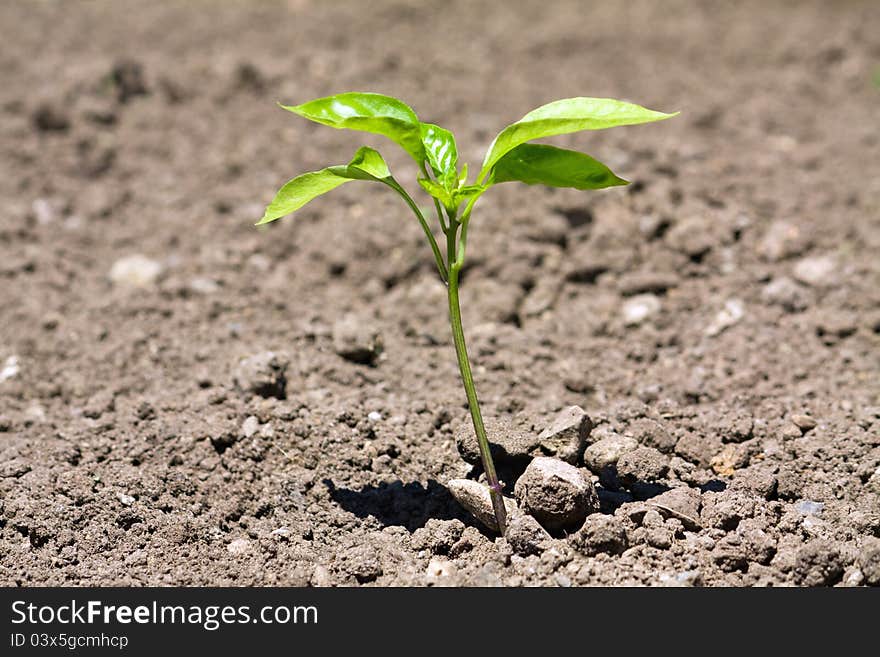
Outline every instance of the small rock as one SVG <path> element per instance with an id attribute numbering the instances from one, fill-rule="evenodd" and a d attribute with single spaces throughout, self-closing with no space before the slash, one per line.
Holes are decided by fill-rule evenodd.
<path id="1" fill-rule="evenodd" d="M 370 422 L 378 422 L 383 419 L 382 414 L 376 411 L 372 411 L 368 413 L 367 418 Z"/>
<path id="2" fill-rule="evenodd" d="M 738 299 L 729 299 L 725 303 L 723 308 L 718 313 L 710 324 L 706 327 L 704 331 L 707 336 L 713 337 L 718 335 L 728 328 L 732 327 L 740 321 L 745 315 L 745 308 L 743 302 Z"/>
<path id="3" fill-rule="evenodd" d="M 246 438 L 250 438 L 258 432 L 260 428 L 260 422 L 256 416 L 251 415 L 246 418 L 241 427 L 241 435 Z"/>
<path id="4" fill-rule="evenodd" d="M 800 514 L 804 516 L 813 517 L 821 515 L 824 509 L 825 505 L 824 503 L 810 500 L 802 500 L 795 505 L 795 510 Z"/>
<path id="5" fill-rule="evenodd" d="M 538 522 L 535 518 L 529 515 L 521 514 L 509 520 L 505 535 L 506 539 L 516 553 L 522 556 L 538 554 L 542 551 L 545 541 L 551 537 Z"/>
<path id="6" fill-rule="evenodd" d="M 694 260 L 699 260 L 714 247 L 716 240 L 711 224 L 701 217 L 694 217 L 682 221 L 674 226 L 666 235 L 666 241 L 670 247 Z"/>
<path id="7" fill-rule="evenodd" d="M 104 390 L 92 396 L 86 403 L 83 409 L 83 415 L 88 418 L 95 419 L 100 418 L 103 414 L 111 412 L 115 410 L 115 396 L 112 391 Z"/>
<path id="8" fill-rule="evenodd" d="M 270 537 L 280 540 L 286 540 L 291 536 L 291 531 L 287 526 L 282 526 L 270 532 Z"/>
<path id="9" fill-rule="evenodd" d="M 663 493 L 648 500 L 648 505 L 654 507 L 666 518 L 673 517 L 679 519 L 687 530 L 698 531 L 701 527 L 699 516 L 701 501 L 701 495 L 698 490 L 687 487 L 677 487 Z"/>
<path id="10" fill-rule="evenodd" d="M 805 433 L 816 427 L 817 423 L 815 419 L 807 415 L 801 414 L 795 414 L 791 416 L 792 422 Z"/>
<path id="11" fill-rule="evenodd" d="M 626 429 L 626 435 L 630 435 L 638 441 L 642 445 L 655 448 L 664 453 L 673 453 L 677 439 L 658 421 L 648 418 L 639 418 L 629 423 Z"/>
<path id="12" fill-rule="evenodd" d="M 366 322 L 352 315 L 348 315 L 335 322 L 332 333 L 334 351 L 340 356 L 348 360 L 359 364 L 374 365 L 383 349 L 383 344 L 380 333 Z"/>
<path id="13" fill-rule="evenodd" d="M 757 247 L 758 253 L 765 259 L 771 262 L 776 262 L 802 253 L 809 244 L 799 226 L 786 221 L 774 221 L 768 228 Z"/>
<path id="14" fill-rule="evenodd" d="M 120 493 L 117 497 L 120 503 L 124 506 L 130 506 L 135 503 L 135 498 L 131 495 Z"/>
<path id="15" fill-rule="evenodd" d="M 228 553 L 234 556 L 239 556 L 250 552 L 251 548 L 251 544 L 249 540 L 241 538 L 232 541 L 227 546 Z"/>
<path id="16" fill-rule="evenodd" d="M 584 450 L 585 445 L 593 426 L 591 419 L 580 406 L 570 406 L 558 414 L 547 428 L 542 431 L 538 437 L 539 446 L 543 453 L 554 456 L 572 464 L 577 462 Z"/>
<path id="17" fill-rule="evenodd" d="M 805 258 L 797 262 L 794 266 L 792 272 L 794 279 L 811 287 L 824 287 L 834 284 L 836 276 L 837 264 L 835 259 L 830 256 L 818 256 Z"/>
<path id="18" fill-rule="evenodd" d="M 204 277 L 194 277 L 188 282 L 188 289 L 197 294 L 208 295 L 216 293 L 220 288 L 217 282 L 210 278 Z"/>
<path id="19" fill-rule="evenodd" d="M 754 514 L 756 502 L 754 496 L 742 491 L 727 490 L 720 492 L 708 492 L 703 494 L 700 516 L 701 526 L 709 528 L 717 528 L 729 531 L 736 529 L 740 523 L 745 519 L 751 518 Z"/>
<path id="20" fill-rule="evenodd" d="M 660 580 L 665 587 L 695 587 L 702 586 L 703 581 L 701 572 L 698 569 L 678 572 L 673 575 L 661 575 Z"/>
<path id="21" fill-rule="evenodd" d="M 641 447 L 623 454 L 617 462 L 617 469 L 618 477 L 625 486 L 629 488 L 639 483 L 651 483 L 663 478 L 667 474 L 669 465 L 668 458 L 656 449 L 648 447 Z"/>
<path id="22" fill-rule="evenodd" d="M 538 438 L 534 433 L 523 430 L 509 422 L 496 418 L 486 418 L 484 422 L 492 457 L 497 463 L 523 464 L 532 458 L 533 453 L 540 453 Z M 462 422 L 455 428 L 455 438 L 457 449 L 463 460 L 473 465 L 481 463 L 481 459 L 477 440 L 471 422 Z"/>
<path id="23" fill-rule="evenodd" d="M 560 293 L 561 282 L 555 278 L 549 277 L 541 277 L 533 288 L 522 302 L 519 311 L 520 315 L 526 317 L 536 317 L 553 308 Z"/>
<path id="24" fill-rule="evenodd" d="M 10 379 L 18 375 L 20 371 L 19 361 L 17 355 L 13 355 L 6 358 L 3 366 L 0 370 L 0 382 Z"/>
<path id="25" fill-rule="evenodd" d="M 723 443 L 741 443 L 748 440 L 753 437 L 754 423 L 754 418 L 751 413 L 744 410 L 733 410 L 724 413 L 717 417 L 712 424 L 712 428 L 720 437 Z"/>
<path id="26" fill-rule="evenodd" d="M 449 580 L 455 575 L 456 571 L 454 564 L 446 559 L 436 558 L 432 558 L 429 563 L 425 575 L 428 583 L 433 584 L 442 583 Z"/>
<path id="27" fill-rule="evenodd" d="M 427 549 L 435 554 L 447 554 L 462 536 L 465 526 L 459 519 L 443 520 L 432 518 L 426 522 L 425 526 L 418 528 L 412 535 L 412 547 L 417 550 Z"/>
<path id="28" fill-rule="evenodd" d="M 664 293 L 669 289 L 675 287 L 678 283 L 678 276 L 671 274 L 656 272 L 635 272 L 622 276 L 619 282 L 619 291 L 625 296 L 631 296 L 644 293 L 652 293 L 657 294 Z"/>
<path id="29" fill-rule="evenodd" d="M 764 286 L 761 292 L 761 298 L 766 304 L 780 306 L 787 312 L 791 313 L 803 311 L 808 307 L 810 299 L 806 289 L 789 278 L 784 276 L 775 278 Z"/>
<path id="30" fill-rule="evenodd" d="M 622 310 L 623 321 L 626 326 L 637 326 L 660 311 L 662 305 L 660 299 L 656 295 L 650 294 L 641 294 L 630 298 L 623 303 Z"/>
<path id="31" fill-rule="evenodd" d="M 638 448 L 639 444 L 636 439 L 618 434 L 610 434 L 586 448 L 583 459 L 586 466 L 593 472 L 597 474 L 601 473 L 603 469 L 615 466 L 622 455 Z"/>
<path id="32" fill-rule="evenodd" d="M 583 527 L 572 536 L 572 544 L 588 556 L 604 553 L 615 555 L 623 553 L 628 546 L 628 542 L 624 522 L 621 518 L 596 513 L 587 517 Z"/>
<path id="33" fill-rule="evenodd" d="M 447 488 L 452 496 L 469 512 L 479 521 L 493 531 L 498 531 L 498 526 L 495 516 L 490 494 L 488 487 L 476 481 L 465 479 L 452 479 L 447 484 Z M 519 511 L 515 500 L 505 497 L 504 500 L 509 522 Z"/>
<path id="34" fill-rule="evenodd" d="M 721 439 L 714 435 L 704 435 L 694 432 L 688 432 L 677 441 L 675 448 L 675 453 L 690 462 L 704 467 L 708 467 L 714 455 L 722 448 Z"/>
<path id="35" fill-rule="evenodd" d="M 34 219 L 41 225 L 48 225 L 57 221 L 65 210 L 64 204 L 56 200 L 44 198 L 38 198 L 33 201 L 31 208 Z"/>
<path id="36" fill-rule="evenodd" d="M 263 397 L 273 397 L 284 400 L 286 393 L 286 372 L 289 362 L 286 358 L 273 352 L 262 352 L 242 359 L 237 365 L 233 376 L 235 385 L 243 391 L 253 393 Z"/>
<path id="37" fill-rule="evenodd" d="M 586 478 L 581 470 L 566 462 L 548 457 L 538 457 L 532 461 L 517 481 L 514 490 L 516 497 L 524 511 L 535 517 L 545 528 L 552 531 L 577 526 L 591 513 L 597 511 L 599 507 L 598 497 L 591 481 Z"/>
<path id="38" fill-rule="evenodd" d="M 710 466 L 716 474 L 729 477 L 734 475 L 737 470 L 744 468 L 749 464 L 751 454 L 748 446 L 744 445 L 731 443 L 724 445 L 720 451 L 711 458 L 710 462 Z"/>
<path id="39" fill-rule="evenodd" d="M 158 262 L 140 254 L 133 254 L 119 259 L 112 265 L 109 275 L 110 280 L 115 284 L 133 288 L 146 288 L 155 283 L 163 270 L 163 266 Z"/>
<path id="40" fill-rule="evenodd" d="M 871 586 L 880 586 L 880 539 L 874 538 L 866 539 L 858 556 L 857 561 L 864 577 L 864 581 Z"/>

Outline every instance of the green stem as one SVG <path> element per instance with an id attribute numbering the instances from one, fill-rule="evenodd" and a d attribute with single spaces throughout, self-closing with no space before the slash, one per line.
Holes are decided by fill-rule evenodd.
<path id="1" fill-rule="evenodd" d="M 449 275 L 440 250 L 435 238 L 424 216 L 419 208 L 403 187 L 401 187 L 393 178 L 385 181 L 387 185 L 396 191 L 406 202 L 415 214 L 425 234 L 429 241 L 441 278 L 445 284 L 448 282 Z"/>
<path id="2" fill-rule="evenodd" d="M 456 253 L 456 234 L 460 224 L 450 217 L 450 229 L 447 233 L 447 257 L 449 262 L 448 295 L 450 321 L 458 363 L 478 444 L 483 466 L 489 487 L 491 499 L 499 530 L 503 534 L 506 528 L 506 511 L 502 495 L 502 487 L 499 481 L 491 454 L 488 440 L 482 418 L 463 332 L 459 298 L 459 275 L 463 261 L 463 252 Z"/>

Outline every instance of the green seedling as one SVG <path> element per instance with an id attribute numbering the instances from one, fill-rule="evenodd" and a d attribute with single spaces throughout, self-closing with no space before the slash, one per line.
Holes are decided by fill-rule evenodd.
<path id="1" fill-rule="evenodd" d="M 382 135 L 397 143 L 412 157 L 419 169 L 418 183 L 433 200 L 437 223 L 445 238 L 445 253 L 441 250 L 432 228 L 418 204 L 394 178 L 380 153 L 366 146 L 359 148 L 350 162 L 297 176 L 281 187 L 257 225 L 267 224 L 298 210 L 313 199 L 353 180 L 381 183 L 395 191 L 412 210 L 430 245 L 441 280 L 447 287 L 449 318 L 460 372 L 499 530 L 503 533 L 506 526 L 505 507 L 479 405 L 463 332 L 459 299 L 459 278 L 465 259 L 469 225 L 478 199 L 494 185 L 513 181 L 557 187 L 591 190 L 628 184 L 606 166 L 587 154 L 530 141 L 563 134 L 651 122 L 675 116 L 618 100 L 580 97 L 558 100 L 538 108 L 502 130 L 492 142 L 474 181 L 468 182 L 468 165 L 459 166 L 456 142 L 452 132 L 436 125 L 419 121 L 413 109 L 399 100 L 378 93 L 344 93 L 283 108 L 307 119 L 338 129 L 349 129 Z"/>

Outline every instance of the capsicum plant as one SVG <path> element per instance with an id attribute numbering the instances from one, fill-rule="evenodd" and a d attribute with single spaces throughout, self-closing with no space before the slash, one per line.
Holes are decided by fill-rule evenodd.
<path id="1" fill-rule="evenodd" d="M 440 279 L 447 288 L 449 317 L 456 355 L 498 527 L 503 534 L 507 522 L 502 493 L 502 485 L 497 476 L 483 422 L 463 332 L 459 296 L 459 276 L 465 261 L 468 231 L 476 202 L 488 189 L 501 183 L 512 182 L 589 190 L 628 184 L 603 164 L 586 153 L 531 142 L 556 135 L 657 121 L 675 116 L 614 99 L 578 97 L 555 101 L 537 108 L 502 130 L 491 143 L 475 179 L 469 182 L 467 164 L 460 165 L 454 134 L 438 125 L 422 122 L 408 105 L 395 98 L 375 93 L 347 92 L 282 108 L 312 121 L 339 129 L 349 129 L 383 135 L 399 145 L 415 162 L 419 170 L 418 184 L 432 198 L 438 226 L 433 228 L 415 199 L 395 180 L 380 152 L 363 145 L 349 162 L 296 176 L 280 188 L 257 225 L 267 224 L 296 211 L 315 198 L 353 180 L 384 184 L 398 194 L 416 217 L 431 248 Z M 434 234 L 437 227 L 445 239 L 445 251 Z"/>

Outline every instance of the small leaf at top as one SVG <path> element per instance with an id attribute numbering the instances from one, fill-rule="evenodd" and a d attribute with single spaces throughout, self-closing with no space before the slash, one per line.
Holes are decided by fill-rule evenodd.
<path id="1" fill-rule="evenodd" d="M 361 147 L 348 164 L 333 166 L 317 171 L 306 173 L 296 177 L 285 184 L 277 193 L 272 201 L 267 207 L 262 218 L 256 225 L 262 225 L 274 221 L 299 209 L 315 198 L 328 192 L 351 180 L 364 180 L 388 183 L 391 175 L 386 163 L 378 152 L 368 147 Z"/>
<path id="2" fill-rule="evenodd" d="M 447 189 L 453 188 L 456 179 L 456 172 L 458 157 L 455 139 L 451 132 L 438 126 L 427 123 L 421 123 L 421 136 L 427 159 L 437 179 L 441 181 Z"/>
<path id="3" fill-rule="evenodd" d="M 431 196 L 439 201 L 445 207 L 449 210 L 454 210 L 455 206 L 454 198 L 453 194 L 443 185 L 437 182 L 423 178 L 418 178 L 419 185 Z"/>
<path id="4" fill-rule="evenodd" d="M 376 93 L 348 92 L 313 100 L 297 106 L 280 105 L 285 109 L 313 121 L 339 129 L 350 129 L 383 135 L 396 142 L 420 164 L 425 160 L 425 151 L 422 144 L 420 124 L 414 111 L 407 105 L 401 101 L 392 97 Z"/>
<path id="5" fill-rule="evenodd" d="M 509 151 L 523 143 L 541 138 L 586 130 L 596 130 L 625 125 L 631 125 L 667 119 L 677 114 L 668 114 L 652 110 L 630 103 L 613 99 L 577 97 L 554 101 L 529 112 L 518 121 L 508 126 L 498 134 L 487 152 L 478 180 L 482 181 L 490 172 L 495 163 Z"/>
<path id="6" fill-rule="evenodd" d="M 586 154 L 542 144 L 521 144 L 504 155 L 494 166 L 492 180 L 495 184 L 510 181 L 517 181 L 529 184 L 540 184 L 555 187 L 567 187 L 581 190 L 596 189 L 619 185 L 625 185 L 629 182 L 618 177 L 605 165 Z"/>

